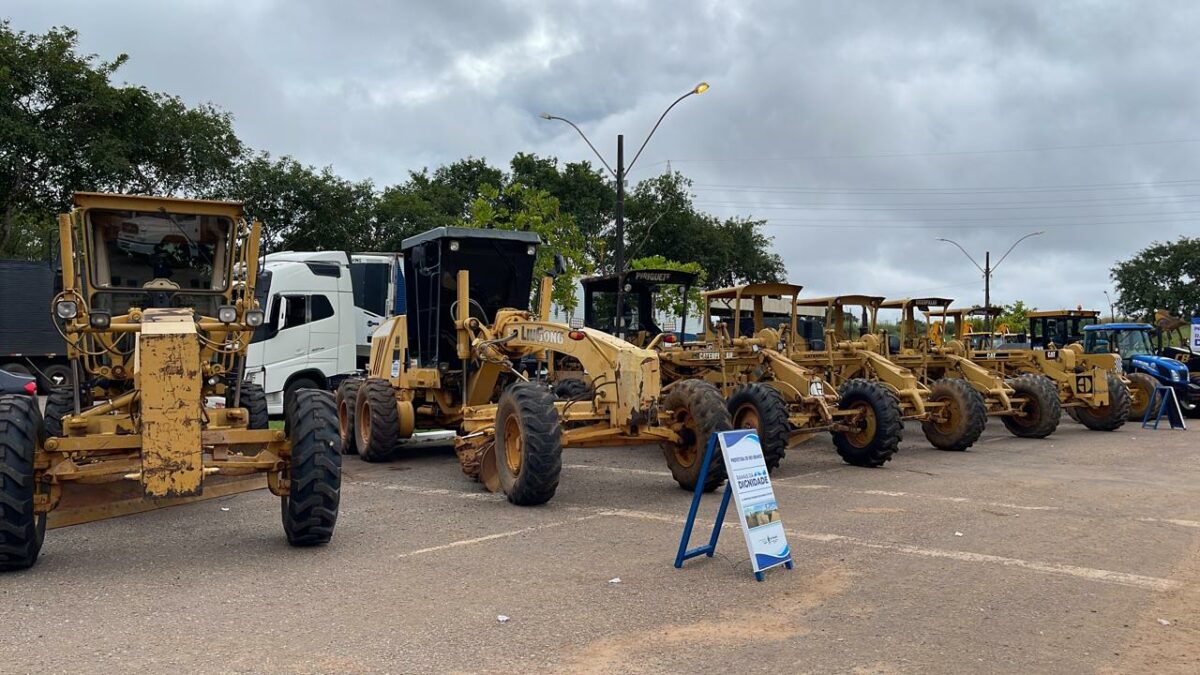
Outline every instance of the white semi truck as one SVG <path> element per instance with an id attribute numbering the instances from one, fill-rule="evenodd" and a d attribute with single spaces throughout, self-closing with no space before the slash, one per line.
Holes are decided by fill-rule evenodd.
<path id="1" fill-rule="evenodd" d="M 344 378 L 364 368 L 369 356 L 371 334 L 387 317 L 404 313 L 405 296 L 400 254 L 377 253 L 311 252 L 288 251 L 266 255 L 262 269 L 264 278 L 258 284 L 259 299 L 268 318 L 255 332 L 246 357 L 246 375 L 248 379 L 262 385 L 266 391 L 269 415 L 281 415 L 295 391 L 304 388 L 332 389 Z"/>

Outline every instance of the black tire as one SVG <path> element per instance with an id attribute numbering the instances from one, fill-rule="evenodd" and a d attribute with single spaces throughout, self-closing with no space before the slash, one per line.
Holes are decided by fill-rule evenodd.
<path id="1" fill-rule="evenodd" d="M 68 388 L 56 388 L 50 392 L 46 402 L 44 416 L 44 429 L 47 437 L 64 437 L 63 426 L 63 419 L 74 414 L 74 398 L 73 391 Z"/>
<path id="2" fill-rule="evenodd" d="M 967 381 L 959 378 L 944 378 L 934 382 L 930 388 L 929 401 L 945 401 L 948 415 L 922 423 L 922 429 L 928 441 L 936 448 L 948 451 L 965 451 L 977 441 L 986 426 L 987 416 L 986 406 L 982 395 L 970 386 Z"/>
<path id="3" fill-rule="evenodd" d="M 716 432 L 732 430 L 732 421 L 724 399 L 713 384 L 700 380 L 683 380 L 674 384 L 663 399 L 662 406 L 671 411 L 682 442 L 660 444 L 670 470 L 679 487 L 693 492 L 699 482 L 703 459 L 710 437 Z M 702 489 L 706 492 L 714 490 L 724 482 L 726 474 L 718 443 L 715 451 Z"/>
<path id="4" fill-rule="evenodd" d="M 70 366 L 61 364 L 53 364 L 48 366 L 43 370 L 44 378 L 44 389 L 47 393 L 59 388 L 65 388 L 70 389 L 74 384 L 74 379 Z"/>
<path id="5" fill-rule="evenodd" d="M 354 421 L 356 433 L 356 445 L 360 458 L 369 462 L 386 462 L 395 456 L 400 432 L 400 423 L 396 400 L 396 392 L 389 381 L 378 378 L 368 378 L 360 387 L 357 394 Z"/>
<path id="6" fill-rule="evenodd" d="M 1144 420 L 1145 414 L 1158 383 L 1154 378 L 1144 373 L 1132 373 L 1127 376 L 1131 398 L 1131 403 L 1128 420 L 1139 421 Z"/>
<path id="7" fill-rule="evenodd" d="M 1065 409 L 1077 421 L 1092 430 L 1103 431 L 1113 431 L 1123 426 L 1128 419 L 1131 402 L 1130 393 L 1120 378 L 1114 373 L 1109 372 L 1106 377 L 1109 394 L 1109 402 L 1107 406 L 1093 408 L 1081 407 L 1074 407 Z"/>
<path id="8" fill-rule="evenodd" d="M 342 461 L 333 393 L 317 390 L 297 391 L 293 412 L 287 422 L 287 434 L 292 446 L 289 473 L 289 496 L 281 498 L 282 521 L 289 545 L 297 546 L 310 546 L 328 543 L 332 537 L 339 510 Z"/>
<path id="9" fill-rule="evenodd" d="M 44 539 L 46 516 L 34 513 L 35 478 L 34 459 L 42 421 L 35 399 L 18 395 L 0 395 L 0 572 L 30 568 L 36 562 Z"/>
<path id="10" fill-rule="evenodd" d="M 364 382 L 362 378 L 349 378 L 342 381 L 338 388 L 336 395 L 336 402 L 340 437 L 342 441 L 342 449 L 344 454 L 358 454 L 355 426 L 355 417 L 358 392 Z"/>
<path id="11" fill-rule="evenodd" d="M 848 464 L 861 467 L 873 468 L 882 466 L 892 458 L 898 449 L 903 429 L 902 416 L 899 402 L 891 390 L 880 383 L 858 378 L 845 381 L 839 391 L 839 409 L 861 409 L 860 428 L 853 432 L 837 431 L 832 433 L 832 439 L 839 456 Z"/>
<path id="12" fill-rule="evenodd" d="M 302 390 L 309 389 L 323 390 L 318 383 L 311 379 L 302 377 L 292 381 L 285 386 L 283 398 L 284 414 L 286 420 L 290 414 L 290 408 L 294 404 L 297 393 Z"/>
<path id="13" fill-rule="evenodd" d="M 496 410 L 495 462 L 501 488 L 510 503 L 522 506 L 540 505 L 549 501 L 554 495 L 559 484 L 562 466 L 561 427 L 558 411 L 554 406 L 554 394 L 539 384 L 528 382 L 518 382 L 507 387 L 501 395 Z"/>
<path id="14" fill-rule="evenodd" d="M 567 378 L 557 382 L 554 387 L 554 396 L 559 400 L 582 400 L 586 398 L 591 398 L 594 392 L 591 386 L 583 380 L 575 378 Z"/>
<path id="15" fill-rule="evenodd" d="M 253 430 L 269 429 L 269 419 L 267 401 L 265 391 L 261 385 L 247 381 L 243 381 L 240 398 L 240 407 L 246 409 L 248 414 L 248 423 L 247 428 Z M 227 408 L 233 408 L 236 384 L 227 387 L 225 404 Z"/>
<path id="16" fill-rule="evenodd" d="M 779 391 L 765 384 L 759 383 L 750 383 L 738 386 L 729 397 L 727 404 L 733 428 L 754 428 L 758 434 L 765 462 L 769 472 L 774 471 L 778 467 L 785 456 L 791 429 L 789 421 L 789 406 Z"/>
<path id="17" fill-rule="evenodd" d="M 1027 416 L 1019 417 L 1006 415 L 1001 418 L 1007 430 L 1015 436 L 1023 438 L 1045 438 L 1055 431 L 1061 418 L 1061 406 L 1056 385 L 1051 379 L 1042 375 L 1027 374 L 1008 380 L 1008 384 L 1014 389 L 1017 395 L 1028 399 L 1021 409 Z"/>

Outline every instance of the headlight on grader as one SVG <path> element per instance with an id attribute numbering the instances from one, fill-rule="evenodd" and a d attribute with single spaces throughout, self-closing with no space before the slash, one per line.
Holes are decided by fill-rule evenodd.
<path id="1" fill-rule="evenodd" d="M 218 306 L 217 317 L 219 321 L 226 324 L 233 323 L 237 318 L 237 308 L 232 305 L 223 305 L 219 307 Z"/>
<path id="2" fill-rule="evenodd" d="M 107 330 L 111 324 L 111 313 L 106 310 L 93 310 L 89 316 L 89 323 L 92 328 L 99 330 Z"/>
<path id="3" fill-rule="evenodd" d="M 244 319 L 246 325 L 252 327 L 256 327 L 260 326 L 264 323 L 265 317 L 264 311 L 260 309 L 251 309 L 246 311 Z"/>
<path id="4" fill-rule="evenodd" d="M 55 313 L 60 319 L 67 320 L 74 319 L 78 314 L 78 305 L 76 301 L 72 300 L 60 300 L 55 305 Z"/>

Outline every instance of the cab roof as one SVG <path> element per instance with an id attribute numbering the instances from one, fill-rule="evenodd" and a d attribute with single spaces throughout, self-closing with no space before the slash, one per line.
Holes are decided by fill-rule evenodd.
<path id="1" fill-rule="evenodd" d="M 625 284 L 633 286 L 642 286 L 656 284 L 692 286 L 699 277 L 696 273 L 678 270 L 658 269 L 627 270 L 624 275 Z M 618 275 L 614 274 L 587 277 L 581 281 L 584 289 L 602 292 L 615 292 L 617 288 Z"/>
<path id="2" fill-rule="evenodd" d="M 225 216 L 236 220 L 244 216 L 242 202 L 211 200 L 181 199 L 183 198 L 89 192 L 76 192 L 73 196 L 73 203 L 75 207 L 83 209 L 105 209 L 117 211 L 141 211 L 145 212 L 162 211 L 178 214 Z"/>
<path id="3" fill-rule="evenodd" d="M 797 306 L 820 307 L 828 307 L 838 305 L 860 305 L 877 307 L 886 299 L 882 296 L 858 295 L 839 295 L 814 298 L 803 298 L 796 301 Z"/>
<path id="4" fill-rule="evenodd" d="M 451 226 L 445 226 L 432 229 L 420 234 L 404 239 L 401 244 L 401 250 L 407 250 L 425 242 L 446 239 L 479 239 L 512 241 L 535 245 L 539 245 L 541 241 L 540 236 L 535 232 Z"/>
<path id="5" fill-rule="evenodd" d="M 905 298 L 886 300 L 880 304 L 880 309 L 902 309 L 910 305 L 915 306 L 925 311 L 926 308 L 932 307 L 945 308 L 952 304 L 953 299 L 936 297 L 924 297 L 922 298 Z"/>
<path id="6" fill-rule="evenodd" d="M 1146 331 L 1155 329 L 1152 325 L 1144 323 L 1108 323 L 1106 324 L 1099 324 L 1084 326 L 1082 331 L 1089 332 L 1108 330 L 1133 330 Z"/>
<path id="7" fill-rule="evenodd" d="M 707 291 L 703 294 L 706 299 L 733 299 L 739 297 L 745 298 L 749 297 L 796 296 L 802 290 L 803 286 L 787 283 L 768 282 L 764 283 L 756 283 Z"/>
<path id="8" fill-rule="evenodd" d="M 1026 316 L 1030 318 L 1053 317 L 1063 316 L 1068 317 L 1098 317 L 1101 313 L 1097 310 L 1071 309 L 1060 309 L 1056 310 L 1051 310 L 1029 311 Z"/>

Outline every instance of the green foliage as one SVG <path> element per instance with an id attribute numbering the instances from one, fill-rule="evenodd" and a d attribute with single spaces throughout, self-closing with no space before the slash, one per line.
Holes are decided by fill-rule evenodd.
<path id="1" fill-rule="evenodd" d="M 1129 259 L 1117 262 L 1111 270 L 1111 277 L 1115 283 L 1119 296 L 1115 304 L 1117 309 L 1125 315 L 1143 320 L 1152 321 L 1155 309 L 1165 309 L 1174 316 L 1189 317 L 1200 315 L 1200 238 L 1182 237 L 1175 242 L 1163 243 L 1155 242 Z"/>
<path id="2" fill-rule="evenodd" d="M 993 322 L 993 327 L 1006 326 L 1009 332 L 1014 333 L 1028 332 L 1029 328 L 1028 313 L 1037 309 L 1036 307 L 1027 307 L 1023 301 L 1019 300 L 1012 304 L 1003 306 L 1004 312 L 996 317 Z M 984 329 L 984 321 L 980 319 L 971 319 L 973 329 L 981 331 Z"/>
<path id="3" fill-rule="evenodd" d="M 596 268 L 603 268 L 608 255 L 612 250 L 614 232 L 612 228 L 616 198 L 615 188 L 611 177 L 594 168 L 589 162 L 566 163 L 560 170 L 556 158 L 542 158 L 532 154 L 518 153 L 510 163 L 512 181 L 544 190 L 558 199 L 562 211 L 572 215 L 584 240 L 584 255 Z"/>
<path id="4" fill-rule="evenodd" d="M 460 225 L 471 216 L 471 207 L 485 187 L 500 188 L 505 184 L 505 177 L 501 171 L 487 165 L 485 159 L 467 158 L 438 168 L 431 173 L 426 169 L 416 172 L 411 172 L 406 182 L 384 189 L 375 207 L 373 233 L 374 250 L 399 250 L 404 239 L 437 227 Z"/>
<path id="5" fill-rule="evenodd" d="M 567 265 L 567 271 L 555 278 L 551 300 L 569 313 L 577 307 L 576 284 L 579 274 L 589 271 L 583 248 L 583 238 L 570 215 L 561 213 L 557 199 L 544 190 L 529 187 L 519 183 L 510 183 L 502 188 L 484 184 L 469 208 L 471 212 L 467 225 L 474 227 L 536 232 L 544 243 L 539 249 L 534 268 L 535 288 L 539 279 L 553 272 L 555 256 L 562 255 Z"/>
<path id="6" fill-rule="evenodd" d="M 23 256 L 42 252 L 42 229 L 36 228 L 31 238 L 22 223 L 44 223 L 70 205 L 71 192 L 85 190 L 167 194 L 200 192 L 232 168 L 243 147 L 233 132 L 229 115 L 207 105 L 188 107 L 178 98 L 132 86 L 114 87 L 108 80 L 128 58 L 123 54 L 108 62 L 76 53 L 77 33 L 69 29 L 52 29 L 41 35 L 13 31 L 7 21 L 0 21 L 0 254 Z"/>
<path id="7" fill-rule="evenodd" d="M 635 259 L 630 262 L 630 269 L 635 270 L 649 269 L 654 270 L 669 270 L 690 272 L 698 275 L 695 284 L 690 287 L 688 295 L 684 297 L 682 286 L 663 286 L 655 296 L 655 309 L 672 317 L 681 317 L 686 306 L 688 316 L 694 317 L 701 316 L 704 310 L 702 291 L 705 286 L 707 275 L 703 267 L 697 262 L 680 262 L 657 255 Z"/>

